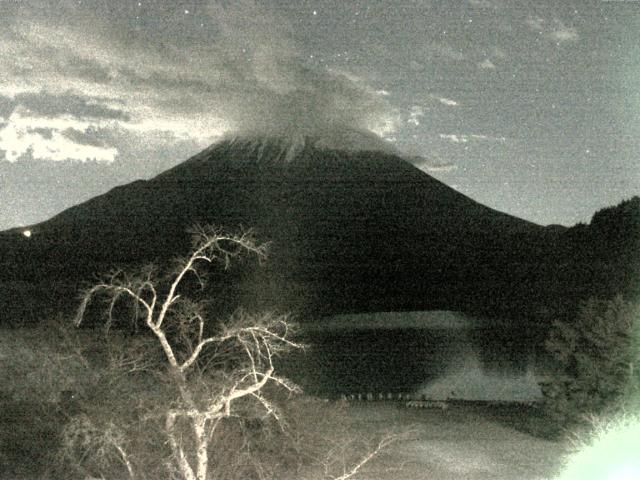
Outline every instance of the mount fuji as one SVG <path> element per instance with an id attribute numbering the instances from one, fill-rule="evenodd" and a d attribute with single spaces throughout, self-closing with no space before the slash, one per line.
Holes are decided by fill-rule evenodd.
<path id="1" fill-rule="evenodd" d="M 189 227 L 195 224 L 212 224 L 233 231 L 243 227 L 254 229 L 259 240 L 271 242 L 271 254 L 265 268 L 247 268 L 248 274 L 231 276 L 236 302 L 317 314 L 380 311 L 441 309 L 500 315 L 517 313 L 524 302 L 545 303 L 551 250 L 566 229 L 559 227 L 544 227 L 483 206 L 413 166 L 386 142 L 371 134 L 340 130 L 316 134 L 243 134 L 221 140 L 195 156 L 149 180 L 138 180 L 68 209 L 49 220 L 29 227 L 30 237 L 23 235 L 25 228 L 0 232 L 0 285 L 67 285 L 70 292 L 81 282 L 115 266 L 129 266 L 149 262 L 163 264 L 190 247 Z"/>

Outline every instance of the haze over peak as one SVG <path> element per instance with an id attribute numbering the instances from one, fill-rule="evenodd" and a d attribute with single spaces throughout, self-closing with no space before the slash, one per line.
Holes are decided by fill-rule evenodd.
<path id="1" fill-rule="evenodd" d="M 380 137 L 373 132 L 344 126 L 340 127 L 317 127 L 311 128 L 303 126 L 288 126 L 280 128 L 245 130 L 223 136 L 222 142 L 227 142 L 232 145 L 244 147 L 256 152 L 259 158 L 267 147 L 280 149 L 280 158 L 289 163 L 307 147 L 325 150 L 336 150 L 356 152 L 361 151 L 373 151 L 397 155 L 401 155 L 399 151 L 389 142 Z"/>
<path id="2" fill-rule="evenodd" d="M 336 126 L 325 126 L 301 124 L 297 125 L 290 124 L 277 127 L 273 125 L 269 128 L 237 130 L 226 134 L 208 148 L 205 153 L 215 148 L 219 144 L 225 143 L 243 150 L 260 160 L 264 160 L 267 151 L 271 160 L 275 159 L 284 163 L 290 163 L 307 148 L 312 148 L 318 150 L 330 150 L 354 153 L 361 152 L 377 152 L 396 156 L 426 172 L 448 171 L 457 168 L 451 163 L 440 159 L 433 155 L 416 154 L 402 151 L 391 141 L 368 129 L 352 127 L 341 123 Z"/>

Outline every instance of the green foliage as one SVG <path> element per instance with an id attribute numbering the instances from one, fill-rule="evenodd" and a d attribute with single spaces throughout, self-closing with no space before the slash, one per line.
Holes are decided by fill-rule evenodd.
<path id="1" fill-rule="evenodd" d="M 582 423 L 587 416 L 600 414 L 619 406 L 620 402 L 628 398 L 638 377 L 638 349 L 637 340 L 638 309 L 618 296 L 611 300 L 590 299 L 582 304 L 575 320 L 571 323 L 556 321 L 553 325 L 545 345 L 554 362 L 554 372 L 542 385 L 548 412 L 556 422 L 566 427 Z"/>

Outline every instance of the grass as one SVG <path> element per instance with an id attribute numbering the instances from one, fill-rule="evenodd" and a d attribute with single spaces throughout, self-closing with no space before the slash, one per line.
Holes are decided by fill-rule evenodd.
<path id="1" fill-rule="evenodd" d="M 483 414 L 488 419 L 492 420 L 521 432 L 540 438 L 550 440 L 561 440 L 566 434 L 562 428 L 547 413 L 543 405 L 539 404 L 514 403 L 510 404 L 489 404 Z"/>
<path id="2" fill-rule="evenodd" d="M 56 410 L 54 405 L 41 402 L 3 401 L 0 405 L 0 470 L 6 478 L 37 478 L 46 474 L 56 464 L 56 454 L 60 441 L 60 433 L 65 420 Z"/>

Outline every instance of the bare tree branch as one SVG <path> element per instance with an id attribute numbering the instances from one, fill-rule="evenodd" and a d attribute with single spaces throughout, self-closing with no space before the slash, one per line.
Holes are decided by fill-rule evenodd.
<path id="1" fill-rule="evenodd" d="M 351 478 L 357 474 L 363 467 L 379 454 L 382 450 L 386 448 L 392 443 L 398 439 L 393 436 L 384 436 L 378 443 L 374 449 L 368 452 L 354 465 L 350 469 L 339 476 L 330 477 L 333 480 L 346 480 Z"/>
<path id="2" fill-rule="evenodd" d="M 193 274 L 199 284 L 204 288 L 205 276 L 202 267 L 219 261 L 227 269 L 232 259 L 244 253 L 255 254 L 261 262 L 266 256 L 266 245 L 257 243 L 251 230 L 237 235 L 226 234 L 210 227 L 197 227 L 194 231 L 194 246 L 189 256 L 179 262 L 173 273 L 163 278 L 154 267 L 147 267 L 137 274 L 130 276 L 121 271 L 116 271 L 85 292 L 75 319 L 76 325 L 81 325 L 90 301 L 99 294 L 105 294 L 109 297 L 107 326 L 112 325 L 116 304 L 128 298 L 136 309 L 142 308 L 145 325 L 154 335 L 163 351 L 180 397 L 180 406 L 165 409 L 165 429 L 178 472 L 187 480 L 205 480 L 208 472 L 208 449 L 211 436 L 221 419 L 232 416 L 235 402 L 242 398 L 252 398 L 265 408 L 267 414 L 279 420 L 276 409 L 260 392 L 270 382 L 294 392 L 298 387 L 274 375 L 273 357 L 284 351 L 302 346 L 289 339 L 291 331 L 287 317 L 272 315 L 253 316 L 241 311 L 232 317 L 228 325 L 217 324 L 218 334 L 205 337 L 205 326 L 209 320 L 203 305 L 181 297 L 180 288 L 187 275 Z M 216 395 L 202 401 L 196 393 L 195 384 L 191 381 L 195 367 L 207 347 L 213 347 L 214 354 L 229 351 L 240 365 L 229 377 L 230 384 Z M 177 429 L 178 422 L 186 421 L 191 424 L 195 451 L 186 451 Z M 135 372 L 136 364 L 128 364 L 126 359 L 116 359 L 121 366 Z"/>

